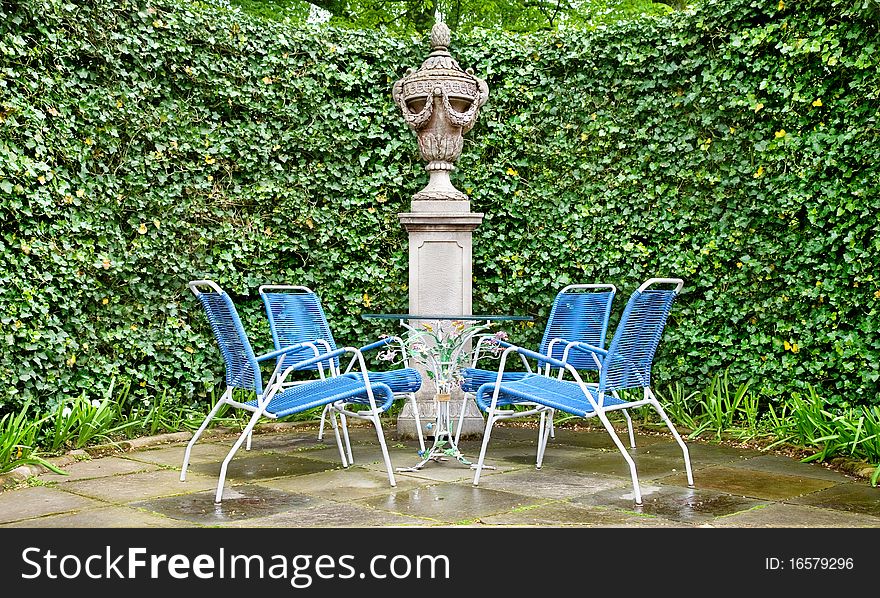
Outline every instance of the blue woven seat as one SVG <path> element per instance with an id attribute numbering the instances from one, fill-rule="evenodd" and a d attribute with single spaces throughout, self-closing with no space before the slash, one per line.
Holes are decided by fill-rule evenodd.
<path id="1" fill-rule="evenodd" d="M 607 417 L 607 412 L 649 405 L 658 413 L 678 443 L 684 456 L 689 485 L 693 486 L 693 479 L 687 447 L 662 408 L 650 387 L 650 378 L 653 361 L 674 301 L 683 286 L 681 279 L 652 278 L 645 282 L 631 295 L 607 349 L 585 342 L 571 343 L 565 360 L 509 345 L 502 355 L 494 381 L 481 384 L 476 393 L 476 403 L 488 416 L 480 455 L 475 472 L 474 485 L 478 484 L 493 425 L 498 420 L 557 411 L 584 418 L 598 417 L 629 465 L 636 503 L 641 505 L 641 493 L 635 465 Z M 530 374 L 515 380 L 505 380 L 503 375 L 507 357 L 514 353 L 546 365 L 543 373 Z M 575 354 L 586 355 L 599 365 L 599 381 L 595 384 L 585 384 L 571 358 Z M 537 468 L 541 468 L 549 430 L 539 437 Z M 617 391 L 642 388 L 642 398 L 622 399 Z M 510 407 L 527 404 L 531 409 L 515 410 Z M 561 371 L 560 375 L 550 376 L 551 367 Z M 675 284 L 674 289 L 651 287 Z M 548 425 L 542 418 L 541 428 Z"/>
<path id="2" fill-rule="evenodd" d="M 202 305 L 221 353 L 225 367 L 226 390 L 206 417 L 186 447 L 180 479 L 185 481 L 192 448 L 220 409 L 225 406 L 250 412 L 252 416 L 222 463 L 214 502 L 220 503 L 228 464 L 246 439 L 249 450 L 253 428 L 261 417 L 275 419 L 292 415 L 318 407 L 325 407 L 330 410 L 339 453 L 344 467 L 349 465 L 334 417 L 337 413 L 371 420 L 376 428 L 391 486 L 396 484 L 379 417 L 393 403 L 394 393 L 387 384 L 377 381 L 367 372 L 361 351 L 349 347 L 331 350 L 324 344 L 309 342 L 291 344 L 260 356 L 255 355 L 232 300 L 215 282 L 207 280 L 189 282 L 189 287 Z M 344 376 L 328 366 L 346 353 L 352 353 L 360 368 Z M 301 381 L 294 385 L 285 383 L 291 372 L 310 370 L 318 367 L 322 375 L 318 379 Z M 265 384 L 260 367 L 262 362 L 275 363 L 274 371 Z M 242 402 L 233 398 L 236 389 L 252 392 L 256 398 Z M 412 384 L 411 376 L 403 375 L 400 384 Z M 352 403 L 365 407 L 355 412 L 347 409 Z M 323 374 L 327 368 L 329 376 Z"/>
<path id="3" fill-rule="evenodd" d="M 549 408 L 557 409 L 573 415 L 588 417 L 594 413 L 593 404 L 586 399 L 582 390 L 577 384 L 538 374 L 527 374 L 518 380 L 510 382 L 503 381 L 496 406 L 510 406 L 523 403 L 530 403 L 534 401 L 534 396 L 539 393 L 541 397 L 541 404 Z M 484 412 L 490 408 L 495 385 L 494 381 L 481 386 L 476 394 L 476 403 Z M 623 405 L 625 401 L 613 396 L 604 396 L 604 406 Z M 586 389 L 595 401 L 599 401 L 596 387 L 587 385 Z"/>
<path id="4" fill-rule="evenodd" d="M 265 410 L 265 415 L 269 417 L 280 418 L 314 408 L 342 401 L 368 404 L 362 379 L 358 380 L 353 376 L 341 376 L 289 387 L 275 394 L 272 398 Z M 395 398 L 388 385 L 375 383 L 371 381 L 372 387 L 377 408 L 381 411 L 387 410 Z M 254 408 L 259 407 L 259 402 L 255 399 L 244 404 Z"/>
<path id="5" fill-rule="evenodd" d="M 412 393 L 416 392 L 420 389 L 422 382 L 421 374 L 414 368 L 409 367 L 390 371 L 368 371 L 370 381 L 373 385 L 380 384 L 386 385 L 395 393 Z M 362 382 L 363 378 L 362 374 L 358 372 L 351 372 L 342 375 L 350 377 Z"/>
<path id="6" fill-rule="evenodd" d="M 462 368 L 462 374 L 463 378 L 462 389 L 466 392 L 474 393 L 478 392 L 480 387 L 485 384 L 495 383 L 497 378 L 497 371 L 479 369 L 477 368 Z M 531 372 L 523 371 L 512 371 L 503 373 L 503 381 L 510 382 L 523 379 L 524 377 L 532 375 Z"/>
<path id="7" fill-rule="evenodd" d="M 285 368 L 314 355 L 314 349 L 309 347 L 322 347 L 329 352 L 335 351 L 337 346 L 321 302 L 316 293 L 307 287 L 287 285 L 262 285 L 258 290 L 263 301 L 271 332 L 275 350 L 303 343 L 307 345 L 306 349 L 285 354 L 278 358 L 279 364 Z M 421 387 L 422 379 L 418 370 L 408 367 L 387 371 L 367 370 L 371 382 L 387 385 L 395 396 L 410 401 L 416 421 L 420 446 L 424 451 L 424 440 L 419 419 L 415 393 Z M 327 371 L 334 375 L 344 375 L 362 380 L 361 374 L 353 369 L 355 362 L 354 356 L 343 372 L 338 358 L 321 361 L 307 366 L 294 368 L 299 371 L 316 369 L 322 377 Z M 394 336 L 358 348 L 361 354 L 386 347 L 390 344 L 401 341 Z M 349 462 L 353 459 L 343 411 L 343 433 L 348 452 Z M 322 439 L 328 410 L 322 412 L 318 438 Z M 367 398 L 363 396 L 351 396 L 348 402 L 352 404 L 364 404 Z"/>

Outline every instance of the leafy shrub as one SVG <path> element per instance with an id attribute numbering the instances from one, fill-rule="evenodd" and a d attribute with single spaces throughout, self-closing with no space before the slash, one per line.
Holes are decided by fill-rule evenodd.
<path id="1" fill-rule="evenodd" d="M 233 294 L 258 352 L 272 346 L 255 289 L 263 283 L 306 284 L 320 293 L 337 336 L 353 344 L 385 331 L 359 317 L 362 312 L 406 310 L 406 236 L 396 217 L 427 179 L 414 140 L 390 98 L 391 83 L 426 57 L 427 43 L 364 32 L 296 27 L 180 0 L 128 1 L 3 0 L 0 7 L 0 399 L 11 410 L 31 399 L 47 411 L 76 397 L 100 398 L 111 378 L 132 386 L 126 402 L 158 397 L 207 404 L 209 387 L 221 383 L 222 367 L 208 326 L 185 286 L 191 278 L 212 278 Z M 880 98 L 878 15 L 875 2 L 728 0 L 676 15 L 588 32 L 521 35 L 485 31 L 452 40 L 456 57 L 489 81 L 490 99 L 468 139 L 453 180 L 487 216 L 474 235 L 474 310 L 532 314 L 537 325 L 508 330 L 515 342 L 535 347 L 555 293 L 568 282 L 614 282 L 624 300 L 646 277 L 676 275 L 687 281 L 657 358 L 656 380 L 703 387 L 713 372 L 729 370 L 732 386 L 754 378 L 751 390 L 771 398 L 813 384 L 829 404 L 880 404 L 880 255 L 878 174 Z"/>

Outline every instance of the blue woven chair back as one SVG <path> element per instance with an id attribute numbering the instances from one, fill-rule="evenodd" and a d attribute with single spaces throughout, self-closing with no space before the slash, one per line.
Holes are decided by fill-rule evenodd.
<path id="1" fill-rule="evenodd" d="M 237 311 L 228 294 L 222 292 L 202 292 L 196 295 L 204 309 L 223 358 L 226 371 L 226 386 L 255 391 L 259 396 L 263 390 L 259 367 L 255 355 L 238 316 Z"/>
<path id="2" fill-rule="evenodd" d="M 586 290 L 579 292 L 562 290 L 557 296 L 552 306 L 548 321 L 540 347 L 540 352 L 545 355 L 550 341 L 555 338 L 562 338 L 572 341 L 585 342 L 604 349 L 610 311 L 614 295 L 614 290 Z M 598 368 L 591 354 L 579 351 L 570 351 L 568 360 L 576 369 L 597 370 Z M 565 347 L 565 343 L 554 343 L 552 357 L 562 359 Z"/>
<path id="3" fill-rule="evenodd" d="M 337 348 L 319 298 L 315 293 L 303 288 L 303 290 L 271 291 L 261 291 L 269 322 L 275 349 L 280 349 L 291 345 L 323 339 L 328 343 L 331 351 Z M 291 352 L 283 356 L 283 367 L 288 367 L 298 362 L 315 357 L 312 348 L 307 347 L 301 350 Z M 302 368 L 305 370 L 318 370 L 318 363 Z M 316 346 L 322 354 L 328 350 L 320 344 Z M 339 363 L 338 358 L 333 360 L 336 367 Z M 328 365 L 325 361 L 322 365 L 325 369 Z"/>
<path id="4" fill-rule="evenodd" d="M 674 290 L 647 289 L 633 292 L 626 306 L 608 348 L 608 355 L 600 372 L 599 391 L 608 391 L 649 386 L 652 363 L 674 300 L 677 294 Z"/>

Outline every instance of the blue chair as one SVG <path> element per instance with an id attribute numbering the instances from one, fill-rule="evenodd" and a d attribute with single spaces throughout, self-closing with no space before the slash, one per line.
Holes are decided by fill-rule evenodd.
<path id="1" fill-rule="evenodd" d="M 688 449 L 650 388 L 650 377 L 653 360 L 674 301 L 683 286 L 682 279 L 652 278 L 643 283 L 631 296 L 624 310 L 607 350 L 589 343 L 580 342 L 569 345 L 570 356 L 579 352 L 590 356 L 600 364 L 598 385 L 585 384 L 571 360 L 567 361 L 514 346 L 505 347 L 494 381 L 482 384 L 476 394 L 477 405 L 487 413 L 487 422 L 473 483 L 478 484 L 494 422 L 514 416 L 513 406 L 524 403 L 535 407 L 527 412 L 532 414 L 558 410 L 582 418 L 598 417 L 629 465 L 636 504 L 642 504 L 641 494 L 635 464 L 617 435 L 606 414 L 612 411 L 650 405 L 661 417 L 683 451 L 689 486 L 694 487 Z M 531 373 L 514 380 L 504 381 L 505 365 L 508 356 L 513 353 L 542 363 L 549 367 L 563 369 L 573 380 L 566 380 L 559 376 Z M 621 398 L 617 391 L 642 388 L 642 397 L 631 400 Z M 544 432 L 543 444 L 539 446 L 538 469 L 542 462 L 548 434 Z M 673 289 L 651 287 L 655 286 L 675 285 Z"/>
<path id="2" fill-rule="evenodd" d="M 569 356 L 570 348 L 575 343 L 581 342 L 600 347 L 604 347 L 612 304 L 617 288 L 612 284 L 575 284 L 564 287 L 554 299 L 538 352 L 556 359 L 565 360 L 580 371 L 586 370 L 595 372 L 599 370 L 598 362 L 592 355 L 577 351 Z M 478 369 L 476 365 L 481 355 L 486 354 L 483 348 L 488 337 L 481 337 L 476 347 L 472 367 L 463 369 L 463 390 L 474 397 L 481 385 L 496 380 L 497 370 Z M 520 355 L 526 371 L 504 371 L 502 377 L 503 382 L 519 380 L 534 373 L 527 359 Z M 550 438 L 554 435 L 553 410 L 542 410 L 539 428 L 539 447 L 543 442 L 545 415 L 548 419 Z M 545 375 L 550 375 L 552 370 L 550 363 L 541 363 L 537 369 L 545 368 Z M 494 339 L 495 347 L 508 348 L 512 344 Z M 631 445 L 633 442 L 632 426 L 628 414 L 624 411 L 627 419 Z M 523 411 L 522 416 L 534 415 L 533 411 Z M 559 370 L 558 375 L 562 376 L 563 370 Z M 463 422 L 459 421 L 459 431 Z M 510 417 L 518 416 L 513 412 Z"/>
<path id="3" fill-rule="evenodd" d="M 319 298 L 315 292 L 304 286 L 280 285 L 262 285 L 258 290 L 263 301 L 276 352 L 288 346 L 304 343 L 315 343 L 328 353 L 335 351 L 337 347 Z M 421 374 L 414 368 L 408 367 L 407 353 L 401 339 L 397 337 L 386 337 L 378 341 L 359 348 L 359 354 L 386 347 L 392 343 L 399 343 L 404 359 L 404 367 L 386 371 L 369 370 L 368 376 L 371 383 L 387 384 L 396 398 L 405 398 L 411 400 L 421 451 L 425 450 L 424 439 L 421 428 L 415 395 L 422 383 Z M 294 370 L 317 370 L 323 378 L 325 370 L 333 375 L 351 377 L 359 381 L 363 381 L 363 374 L 355 369 L 358 357 L 354 355 L 343 372 L 338 357 L 314 363 Z M 290 367 L 308 355 L 308 348 L 281 355 L 277 358 L 281 367 Z M 345 418 L 346 411 L 341 411 L 342 429 L 350 463 L 353 461 Z M 322 438 L 329 406 L 322 412 L 318 438 Z"/>
<path id="4" fill-rule="evenodd" d="M 352 346 L 328 351 L 317 343 L 305 342 L 295 344 L 258 356 L 254 353 L 231 298 L 215 282 L 208 280 L 196 280 L 187 284 L 203 307 L 225 364 L 226 390 L 211 410 L 186 447 L 180 479 L 185 481 L 192 448 L 223 405 L 250 412 L 252 416 L 222 463 L 215 498 L 220 504 L 228 465 L 246 438 L 249 450 L 251 434 L 260 417 L 277 419 L 318 407 L 328 406 L 343 467 L 348 466 L 335 418 L 337 412 L 372 421 L 377 432 L 391 486 L 396 484 L 379 417 L 393 404 L 394 394 L 387 384 L 373 381 L 368 374 L 362 352 Z M 359 366 L 359 376 L 327 376 L 293 385 L 286 384 L 285 380 L 294 371 L 300 371 L 334 359 L 351 352 Z M 264 385 L 260 364 L 275 361 L 275 368 Z M 253 392 L 256 398 L 248 400 L 236 400 L 236 389 Z M 355 401 L 368 407 L 355 413 L 347 410 L 347 406 Z"/>

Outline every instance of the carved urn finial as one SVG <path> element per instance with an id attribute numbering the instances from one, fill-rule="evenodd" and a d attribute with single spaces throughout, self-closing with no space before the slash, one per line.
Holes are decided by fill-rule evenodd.
<path id="1" fill-rule="evenodd" d="M 449 175 L 454 169 L 453 163 L 460 157 L 463 145 L 463 137 L 475 124 L 479 109 L 487 102 L 489 90 L 485 81 L 476 77 L 471 69 L 464 71 L 448 51 L 451 35 L 449 28 L 441 21 L 433 26 L 430 37 L 431 53 L 418 70 L 408 69 L 407 74 L 395 83 L 392 90 L 393 99 L 400 108 L 407 125 L 417 134 L 421 157 L 428 162 L 427 167 L 430 178 L 427 186 L 413 196 L 413 200 L 468 200 L 468 196 L 451 185 Z"/>
<path id="2" fill-rule="evenodd" d="M 438 22 L 433 25 L 430 38 L 431 40 L 431 49 L 435 50 L 439 49 L 446 50 L 451 42 L 451 33 L 448 27 L 443 22 Z"/>

